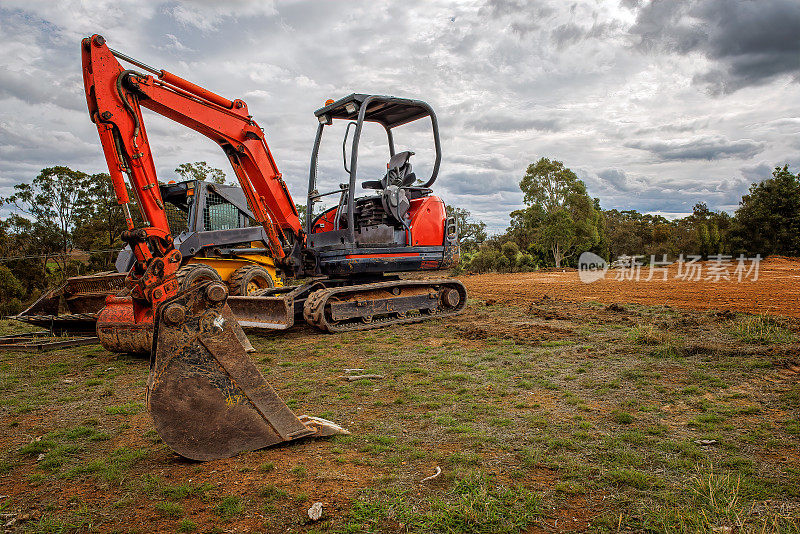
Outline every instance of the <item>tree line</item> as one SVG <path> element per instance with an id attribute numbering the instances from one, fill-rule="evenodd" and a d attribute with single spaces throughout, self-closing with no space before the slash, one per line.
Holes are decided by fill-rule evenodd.
<path id="1" fill-rule="evenodd" d="M 12 214 L 0 222 L 0 316 L 16 313 L 22 309 L 24 303 L 38 296 L 45 288 L 59 284 L 70 276 L 113 270 L 117 252 L 124 246 L 121 237 L 126 228 L 122 211 L 118 205 L 109 175 L 105 173 L 89 174 L 63 166 L 44 168 L 30 183 L 15 184 L 13 194 L 0 198 L 0 206 L 12 210 Z M 183 163 L 175 169 L 176 176 L 181 180 L 196 179 L 225 183 L 224 171 L 210 167 L 206 162 Z M 135 196 L 131 193 L 132 204 L 131 209 L 135 222 L 140 223 L 141 218 L 136 207 Z M 79 257 L 75 251 L 84 252 Z"/>
<path id="2" fill-rule="evenodd" d="M 471 272 L 530 270 L 551 267 L 575 266 L 581 252 L 591 251 L 611 262 L 621 256 L 642 256 L 641 261 L 648 263 L 653 256 L 658 261 L 665 256 L 674 259 L 680 255 L 697 255 L 704 259 L 721 254 L 734 256 L 777 255 L 800 256 L 800 174 L 793 174 L 787 165 L 775 167 L 771 176 L 752 184 L 733 215 L 712 210 L 703 202 L 698 202 L 688 216 L 673 220 L 632 210 L 603 209 L 598 199 L 590 196 L 584 183 L 560 161 L 542 158 L 529 166 L 519 184 L 526 207 L 511 212 L 509 227 L 501 233 L 487 238 L 484 223 L 474 221 L 467 210 L 449 208 L 458 220 L 463 235 L 461 269 Z"/>
<path id="3" fill-rule="evenodd" d="M 601 208 L 599 200 L 590 196 L 584 183 L 560 161 L 542 158 L 528 167 L 519 184 L 526 207 L 512 212 L 507 230 L 489 237 L 484 222 L 474 220 L 467 209 L 448 207 L 448 212 L 458 220 L 462 253 L 460 269 L 471 272 L 535 270 L 540 268 L 573 266 L 582 252 L 591 251 L 611 261 L 623 255 L 662 256 L 675 257 L 680 254 L 697 254 L 704 258 L 716 254 L 800 255 L 800 175 L 790 172 L 788 166 L 776 167 L 771 176 L 751 185 L 734 215 L 710 210 L 705 203 L 697 203 L 689 216 L 674 220 L 630 210 L 608 210 Z M 0 199 L 0 204 L 14 212 L 0 222 L 0 316 L 18 312 L 24 304 L 46 288 L 60 283 L 69 276 L 113 270 L 125 223 L 108 174 L 89 174 L 62 166 L 44 168 L 31 183 L 16 184 L 12 195 Z M 174 170 L 178 178 L 225 182 L 225 173 L 203 162 L 184 163 Z M 140 221 L 134 202 L 131 212 Z M 304 206 L 297 206 L 302 215 Z"/>

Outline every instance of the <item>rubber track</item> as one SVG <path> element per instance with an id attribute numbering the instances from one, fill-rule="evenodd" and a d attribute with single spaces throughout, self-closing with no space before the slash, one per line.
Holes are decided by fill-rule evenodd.
<path id="1" fill-rule="evenodd" d="M 304 317 L 307 323 L 324 331 L 332 333 L 373 329 L 398 324 L 406 324 L 420 322 L 433 318 L 453 316 L 462 312 L 465 306 L 467 297 L 466 289 L 461 282 L 455 279 L 440 279 L 436 280 L 400 280 L 370 284 L 321 289 L 310 294 L 304 305 Z M 371 322 L 367 323 L 356 321 L 340 324 L 330 324 L 325 317 L 325 308 L 330 298 L 340 294 L 353 294 L 379 289 L 397 287 L 448 286 L 458 291 L 461 297 L 458 305 L 451 310 L 443 310 L 439 308 L 434 312 L 430 313 L 410 312 L 404 317 L 395 317 L 374 318 Z"/>

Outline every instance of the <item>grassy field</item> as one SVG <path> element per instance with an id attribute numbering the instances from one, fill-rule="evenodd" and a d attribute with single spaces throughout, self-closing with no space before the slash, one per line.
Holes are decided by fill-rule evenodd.
<path id="1" fill-rule="evenodd" d="M 36 354 L 0 354 L 0 520 L 7 530 L 26 532 L 633 532 L 800 532 L 800 320 L 633 305 L 572 304 L 545 298 L 520 306 L 472 301 L 464 316 L 416 325 L 340 335 L 325 335 L 301 328 L 285 334 L 250 337 L 259 352 L 254 355 L 267 378 L 296 412 L 322 416 L 346 426 L 354 434 L 253 452 L 225 461 L 198 463 L 182 460 L 161 443 L 143 406 L 148 361 L 134 357 L 113 355 L 96 346 Z M 350 382 L 341 379 L 344 368 L 362 368 L 385 378 Z M 306 511 L 316 501 L 324 503 L 321 521 L 310 522 Z M 443 474 L 423 483 L 439 466 Z"/>

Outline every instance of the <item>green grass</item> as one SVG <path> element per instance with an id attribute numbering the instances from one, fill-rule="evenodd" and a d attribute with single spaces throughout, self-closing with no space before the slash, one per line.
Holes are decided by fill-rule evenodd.
<path id="1" fill-rule="evenodd" d="M 80 426 L 72 428 L 51 432 L 17 449 L 20 455 L 37 458 L 37 468 L 47 471 L 58 472 L 65 465 L 77 462 L 78 458 L 93 447 L 87 442 L 99 442 L 109 440 L 111 436 L 107 433 L 91 426 Z"/>
<path id="2" fill-rule="evenodd" d="M 572 481 L 558 481 L 553 487 L 553 491 L 560 493 L 571 494 L 579 494 L 587 492 L 587 488 L 582 484 Z"/>
<path id="3" fill-rule="evenodd" d="M 243 512 L 244 508 L 241 498 L 236 495 L 230 495 L 221 499 L 214 508 L 214 513 L 222 519 L 227 521 L 239 515 Z"/>
<path id="4" fill-rule="evenodd" d="M 453 465 L 472 466 L 478 466 L 481 462 L 481 458 L 478 454 L 470 452 L 455 452 L 449 456 L 446 460 L 449 464 Z"/>
<path id="5" fill-rule="evenodd" d="M 7 459 L 3 458 L 0 461 L 0 474 L 4 475 L 10 473 L 14 468 L 15 464 Z"/>
<path id="6" fill-rule="evenodd" d="M 196 483 L 198 484 L 187 483 L 175 485 L 169 485 L 163 486 L 159 485 L 162 495 L 167 498 L 172 500 L 185 499 L 191 497 L 197 497 L 204 500 L 208 492 L 214 488 L 214 486 L 206 482 L 207 483 Z"/>
<path id="7" fill-rule="evenodd" d="M 698 464 L 695 468 L 695 474 L 685 483 L 685 491 L 677 494 L 668 501 L 652 508 L 647 511 L 641 525 L 644 529 L 662 532 L 724 532 L 723 525 L 732 531 L 743 526 L 748 522 L 752 523 L 746 531 L 767 532 L 785 532 L 781 529 L 753 529 L 756 524 L 767 526 L 763 520 L 769 520 L 769 513 L 758 517 L 748 517 L 747 503 L 741 498 L 741 478 L 719 473 L 709 464 Z"/>
<path id="8" fill-rule="evenodd" d="M 560 519 L 577 507 L 592 523 L 589 532 L 709 532 L 726 525 L 738 532 L 797 532 L 800 469 L 787 460 L 800 445 L 800 388 L 790 380 L 773 381 L 796 349 L 774 334 L 741 339 L 733 329 L 753 317 L 721 318 L 716 315 L 631 305 L 626 315 L 610 315 L 601 307 L 559 301 L 540 305 L 541 311 L 564 310 L 558 326 L 572 331 L 565 343 L 560 332 L 527 341 L 524 336 L 465 339 L 458 334 L 465 323 L 501 326 L 503 331 L 523 331 L 549 321 L 525 308 L 500 305 L 467 311 L 462 317 L 378 330 L 321 336 L 305 330 L 251 337 L 255 345 L 272 356 L 271 362 L 253 358 L 275 388 L 299 410 L 345 424 L 354 434 L 294 443 L 268 451 L 246 453 L 222 462 L 195 463 L 179 460 L 160 439 L 143 410 L 147 361 L 84 348 L 18 358 L 0 353 L 0 402 L 8 445 L 0 451 L 0 475 L 16 479 L 25 490 L 0 503 L 0 512 L 31 513 L 23 528 L 36 532 L 124 531 L 129 528 L 186 532 L 260 531 L 349 532 L 522 532 L 568 528 Z M 304 511 L 333 485 L 341 492 L 321 523 L 309 523 Z M 350 366 L 387 376 L 381 381 L 345 383 L 338 376 Z M 767 319 L 767 327 L 798 331 L 798 319 Z M 159 523 L 130 526 L 127 521 L 144 513 Z M 436 479 L 421 483 L 438 465 L 443 471 Z M 74 383 L 61 384 L 65 372 Z"/>
<path id="9" fill-rule="evenodd" d="M 647 490 L 662 483 L 662 482 L 652 475 L 644 471 L 630 468 L 620 468 L 609 471 L 605 476 L 606 480 L 616 485 L 627 486 L 641 490 Z"/>
<path id="10" fill-rule="evenodd" d="M 155 508 L 157 512 L 165 517 L 176 518 L 182 517 L 185 513 L 182 506 L 176 503 L 167 501 L 168 502 L 161 502 L 156 504 Z"/>
<path id="11" fill-rule="evenodd" d="M 110 406 L 105 409 L 106 413 L 110 415 L 131 415 L 136 414 L 144 410 L 143 404 L 139 403 L 128 403 L 122 405 L 114 406 Z"/>
<path id="12" fill-rule="evenodd" d="M 629 425 L 634 422 L 634 417 L 629 413 L 624 411 L 618 410 L 614 410 L 611 415 L 614 422 L 618 424 Z"/>
<path id="13" fill-rule="evenodd" d="M 307 469 L 303 466 L 298 465 L 291 468 L 290 472 L 294 475 L 299 478 L 304 478 L 307 474 Z"/>
<path id="14" fill-rule="evenodd" d="M 720 423 L 725 422 L 726 417 L 717 413 L 712 413 L 702 413 L 693 418 L 688 422 L 688 426 L 698 428 L 704 431 L 712 431 L 717 429 Z"/>
<path id="15" fill-rule="evenodd" d="M 178 527 L 178 532 L 185 533 L 189 533 L 194 532 L 197 528 L 197 524 L 190 519 L 184 518 L 179 522 Z"/>
<path id="16" fill-rule="evenodd" d="M 274 471 L 275 467 L 274 463 L 272 462 L 265 462 L 261 464 L 260 463 L 258 470 L 263 473 Z"/>
<path id="17" fill-rule="evenodd" d="M 25 532 L 32 534 L 56 534 L 72 532 L 81 532 L 90 530 L 95 521 L 96 512 L 84 506 L 80 506 L 75 510 L 59 515 L 48 511 L 43 514 L 36 520 L 25 525 Z"/>
<path id="18" fill-rule="evenodd" d="M 654 346 L 669 343 L 671 340 L 670 336 L 666 333 L 661 331 L 653 325 L 644 325 L 632 328 L 629 334 L 629 339 L 636 344 Z"/>
<path id="19" fill-rule="evenodd" d="M 80 438 L 92 441 L 104 441 L 110 439 L 110 435 L 107 432 L 101 431 L 96 428 L 84 426 L 80 426 L 64 432 L 55 434 L 56 436 L 67 440 L 74 440 Z"/>
<path id="20" fill-rule="evenodd" d="M 450 490 L 437 497 L 430 498 L 426 504 L 414 498 L 414 492 L 383 490 L 366 491 L 364 495 L 353 503 L 345 522 L 337 531 L 345 533 L 381 532 L 400 521 L 408 532 L 517 533 L 530 525 L 542 514 L 540 497 L 523 487 L 513 487 L 500 485 L 489 476 L 479 472 L 472 472 L 455 482 Z"/>
<path id="21" fill-rule="evenodd" d="M 115 450 L 105 458 L 90 461 L 85 463 L 81 463 L 70 468 L 62 474 L 63 478 L 70 479 L 77 479 L 89 476 L 96 476 L 101 478 L 108 482 L 117 483 L 123 479 L 126 471 L 148 456 L 148 452 L 143 449 L 134 449 L 122 447 Z"/>
<path id="22" fill-rule="evenodd" d="M 792 332 L 786 328 L 784 320 L 768 315 L 757 315 L 743 318 L 735 322 L 731 329 L 734 336 L 740 340 L 749 343 L 767 344 L 786 343 L 794 342 L 796 338 Z"/>
<path id="23" fill-rule="evenodd" d="M 273 501 L 279 499 L 288 497 L 288 493 L 284 490 L 274 485 L 268 485 L 263 487 L 258 490 L 258 495 L 262 498 L 268 501 Z"/>
<path id="24" fill-rule="evenodd" d="M 662 359 L 670 359 L 679 357 L 681 354 L 681 347 L 673 343 L 668 343 L 666 344 L 660 345 L 650 350 L 649 355 L 655 358 Z"/>

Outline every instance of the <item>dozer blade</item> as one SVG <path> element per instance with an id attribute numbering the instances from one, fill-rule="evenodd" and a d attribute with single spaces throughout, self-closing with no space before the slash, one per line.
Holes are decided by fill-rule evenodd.
<path id="1" fill-rule="evenodd" d="M 228 300 L 228 304 L 240 325 L 243 327 L 270 330 L 285 330 L 294 325 L 294 300 L 289 296 L 231 296 Z"/>
<path id="2" fill-rule="evenodd" d="M 156 429 L 164 442 L 177 453 L 189 459 L 208 460 L 232 457 L 236 454 L 306 437 L 320 437 L 349 433 L 332 422 L 319 418 L 304 416 L 297 417 L 268 383 L 247 355 L 237 332 L 241 330 L 226 302 L 227 292 L 225 286 L 217 282 L 194 286 L 158 307 L 148 383 L 147 404 Z"/>

